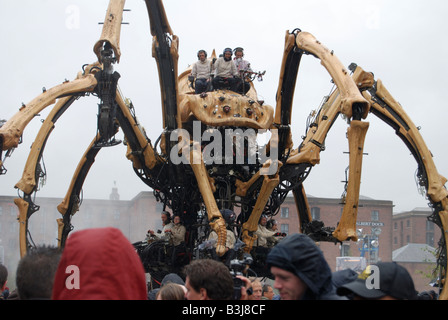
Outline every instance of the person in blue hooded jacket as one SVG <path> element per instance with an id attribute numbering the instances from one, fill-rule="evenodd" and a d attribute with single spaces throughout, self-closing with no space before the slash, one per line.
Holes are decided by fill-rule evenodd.
<path id="1" fill-rule="evenodd" d="M 335 292 L 335 288 L 332 282 L 332 273 L 330 268 L 324 257 L 322 252 L 311 238 L 303 234 L 294 234 L 286 237 L 269 252 L 266 262 L 272 274 L 275 278 L 274 286 L 279 292 L 281 300 L 342 300 Z"/>

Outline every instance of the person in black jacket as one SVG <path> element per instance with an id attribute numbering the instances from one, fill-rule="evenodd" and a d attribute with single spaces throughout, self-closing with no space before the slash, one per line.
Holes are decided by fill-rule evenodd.
<path id="1" fill-rule="evenodd" d="M 302 234 L 294 234 L 286 237 L 277 245 L 271 250 L 267 257 L 267 264 L 271 272 L 275 278 L 274 286 L 279 292 L 281 300 L 341 300 L 340 296 L 336 295 L 334 286 L 332 282 L 332 272 L 321 251 L 312 239 L 306 235 Z"/>

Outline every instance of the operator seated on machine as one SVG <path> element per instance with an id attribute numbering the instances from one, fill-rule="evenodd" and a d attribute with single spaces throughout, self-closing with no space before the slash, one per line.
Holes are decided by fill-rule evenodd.
<path id="1" fill-rule="evenodd" d="M 238 82 L 237 89 L 238 93 L 246 94 L 250 89 L 250 84 L 251 83 L 246 80 L 247 71 L 248 72 L 252 73 L 253 72 L 248 61 L 244 59 L 244 49 L 240 47 L 238 47 L 234 49 L 235 58 L 233 59 L 239 75 L 240 79 Z"/>
<path id="2" fill-rule="evenodd" d="M 238 88 L 239 78 L 239 74 L 235 64 L 232 60 L 232 48 L 225 48 L 223 52 L 223 56 L 217 59 L 214 64 L 214 68 L 213 89 L 228 89 L 236 92 Z"/>
<path id="3" fill-rule="evenodd" d="M 194 84 L 195 93 L 198 94 L 211 90 L 211 82 L 212 66 L 213 62 L 207 61 L 207 52 L 204 50 L 199 50 L 197 54 L 198 61 L 193 64 L 191 73 L 188 78 L 190 82 Z"/>
<path id="4" fill-rule="evenodd" d="M 157 233 L 152 230 L 148 230 L 147 237 L 151 237 L 155 239 L 156 240 L 169 240 L 170 236 L 170 232 L 174 225 L 171 220 L 171 216 L 169 212 L 165 211 L 162 211 L 161 216 L 162 223 L 163 227 L 161 231 L 159 230 L 158 229 Z"/>
<path id="5" fill-rule="evenodd" d="M 255 233 L 257 235 L 257 239 L 254 245 L 256 252 L 260 254 L 267 254 L 269 251 L 268 241 L 270 242 L 275 241 L 274 234 L 275 236 L 276 232 L 268 229 L 267 226 L 267 216 L 263 214 L 260 218 L 257 230 Z"/>

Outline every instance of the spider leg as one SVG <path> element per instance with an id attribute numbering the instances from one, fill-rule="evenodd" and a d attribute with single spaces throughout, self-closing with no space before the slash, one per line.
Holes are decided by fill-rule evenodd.
<path id="1" fill-rule="evenodd" d="M 0 140 L 2 144 L 2 150 L 7 150 L 17 147 L 24 130 L 30 121 L 44 109 L 50 105 L 54 104 L 56 100 L 61 97 L 77 94 L 83 94 L 87 92 L 92 92 L 96 86 L 97 82 L 93 74 L 87 74 L 72 81 L 67 81 L 63 83 L 45 91 L 27 104 L 22 106 L 17 113 L 0 128 Z"/>
<path id="2" fill-rule="evenodd" d="M 349 176 L 347 188 L 347 194 L 341 218 L 337 227 L 333 234 L 338 240 L 343 241 L 350 239 L 354 241 L 357 241 L 356 225 L 359 199 L 361 178 L 362 163 L 365 137 L 369 126 L 369 122 L 364 122 L 353 120 L 347 131 L 347 136 L 349 143 Z"/>
<path id="3" fill-rule="evenodd" d="M 57 220 L 58 224 L 58 236 L 59 246 L 63 248 L 68 235 L 72 228 L 70 221 L 72 216 L 79 210 L 81 200 L 81 196 L 80 196 L 85 179 L 89 171 L 95 160 L 96 156 L 101 149 L 96 143 L 100 137 L 98 133 L 86 150 L 78 164 L 65 197 L 57 207 L 58 211 L 62 214 L 63 218 Z"/>
<path id="4" fill-rule="evenodd" d="M 440 175 L 433 160 L 433 156 L 420 133 L 419 129 L 412 121 L 403 108 L 393 97 L 385 87 L 381 80 L 371 81 L 366 84 L 363 80 L 365 72 L 359 66 L 355 66 L 354 75 L 355 81 L 359 86 L 364 85 L 363 90 L 363 95 L 371 103 L 371 112 L 386 123 L 392 127 L 411 152 L 415 159 L 418 165 L 417 175 L 418 185 L 425 188 L 427 197 L 430 202 L 433 212 L 427 219 L 439 226 L 441 230 L 442 237 L 439 243 L 438 261 L 440 284 L 445 281 L 447 266 L 448 248 L 447 250 L 448 233 L 445 231 L 448 230 L 448 192 L 445 186 L 447 179 Z M 444 300 L 448 299 L 448 288 L 445 284 L 440 293 L 439 299 Z"/>
<path id="5" fill-rule="evenodd" d="M 271 194 L 275 187 L 277 187 L 280 181 L 278 173 L 282 163 L 277 163 L 276 166 L 275 174 L 269 175 L 263 175 L 263 182 L 257 200 L 253 209 L 247 221 L 243 224 L 242 229 L 242 240 L 247 245 L 243 248 L 245 252 L 250 253 L 252 249 L 254 243 L 258 236 L 254 234 L 257 230 L 259 221 L 262 214 L 265 208 L 265 206 Z M 272 161 L 268 160 L 262 167 L 266 168 L 272 165 Z"/>
<path id="6" fill-rule="evenodd" d="M 210 226 L 215 231 L 218 236 L 218 239 L 216 249 L 216 253 L 220 256 L 224 255 L 226 251 L 226 241 L 227 237 L 226 224 L 218 208 L 207 173 L 204 163 L 199 142 L 193 142 L 190 151 L 190 163 L 197 181 L 204 203 L 207 209 L 207 213 Z"/>
<path id="7" fill-rule="evenodd" d="M 96 84 L 96 80 L 93 74 L 79 74 L 77 78 L 71 82 L 67 81 L 50 89 L 46 90 L 40 95 L 24 106 L 4 125 L 0 129 L 0 138 L 3 150 L 7 150 L 17 147 L 21 136 L 25 128 L 32 119 L 41 111 L 58 100 L 41 127 L 36 140 L 33 144 L 21 179 L 14 187 L 24 192 L 23 198 L 18 198 L 14 201 L 19 210 L 19 225 L 20 253 L 23 257 L 31 243 L 27 240 L 28 229 L 28 220 L 34 212 L 38 211 L 39 207 L 34 204 L 31 199 L 31 193 L 36 192 L 37 178 L 40 173 L 39 162 L 49 136 L 54 128 L 54 124 L 58 119 L 78 97 L 94 90 Z"/>

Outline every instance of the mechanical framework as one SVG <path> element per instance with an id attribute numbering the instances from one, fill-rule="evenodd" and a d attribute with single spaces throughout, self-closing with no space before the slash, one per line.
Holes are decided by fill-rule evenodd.
<path id="1" fill-rule="evenodd" d="M 253 83 L 246 94 L 225 90 L 216 90 L 202 94 L 195 94 L 188 81 L 190 69 L 178 74 L 178 38 L 171 29 L 161 0 L 146 0 L 153 43 L 152 54 L 157 63 L 160 86 L 164 130 L 154 146 L 138 122 L 133 104 L 121 95 L 118 84 L 121 75 L 112 68 L 120 61 L 120 32 L 125 0 L 110 0 L 101 36 L 94 46 L 97 61 L 84 66 L 75 79 L 50 88 L 28 103 L 0 127 L 0 149 L 4 157 L 0 157 L 1 173 L 5 173 L 4 161 L 19 144 L 25 127 L 44 108 L 54 105 L 43 123 L 29 154 L 21 180 L 14 186 L 24 194 L 13 201 L 19 208 L 20 255 L 24 255 L 32 246 L 28 234 L 29 218 L 40 209 L 31 199 L 43 174 L 40 164 L 45 145 L 57 121 L 76 100 L 86 95 L 96 95 L 99 100 L 97 133 L 81 158 L 65 197 L 58 207 L 62 217 L 58 219 L 59 245 L 63 248 L 68 235 L 73 228 L 71 218 L 79 209 L 82 186 L 96 155 L 102 148 L 119 144 L 114 135 L 121 129 L 124 134 L 128 157 L 137 175 L 154 193 L 163 206 L 182 216 L 187 227 L 195 225 L 199 214 L 204 214 L 211 229 L 218 234 L 216 252 L 220 257 L 225 253 L 226 226 L 220 210 L 229 209 L 239 212 L 241 226 L 237 235 L 244 244 L 243 251 L 250 254 L 254 244 L 258 222 L 262 214 L 273 216 L 277 214 L 286 196 L 292 191 L 300 222 L 300 230 L 318 241 L 357 241 L 356 225 L 363 156 L 364 142 L 369 126 L 365 120 L 369 114 L 373 114 L 391 126 L 413 154 L 418 166 L 417 176 L 420 186 L 425 188 L 432 212 L 428 219 L 440 227 L 443 232 L 438 257 L 441 281 L 446 277 L 448 212 L 448 194 L 445 184 L 447 180 L 438 173 L 431 154 L 417 128 L 401 106 L 387 90 L 381 81 L 355 64 L 345 67 L 334 54 L 311 34 L 300 30 L 286 31 L 284 49 L 275 106 L 269 106 L 259 99 Z M 324 150 L 326 136 L 339 115 L 343 115 L 348 123 L 347 136 L 349 147 L 349 171 L 342 215 L 337 227 L 324 227 L 312 219 L 303 183 L 315 165 L 320 164 L 320 153 Z M 320 60 L 335 84 L 335 89 L 327 98 L 312 121 L 303 140 L 297 148 L 292 145 L 291 120 L 294 94 L 299 67 L 303 55 L 310 55 Z M 225 153 L 209 140 L 205 142 L 194 137 L 217 133 L 224 139 L 229 129 L 233 130 L 242 129 L 257 133 L 271 131 L 271 139 L 263 150 L 256 150 L 254 161 L 248 161 L 247 137 L 242 140 L 244 154 L 242 162 L 206 161 L 203 150 L 212 146 L 215 161 Z M 448 290 L 442 286 L 440 299 L 448 299 Z M 187 133 L 188 139 L 179 136 L 180 129 Z M 179 164 L 174 159 L 183 159 Z"/>

